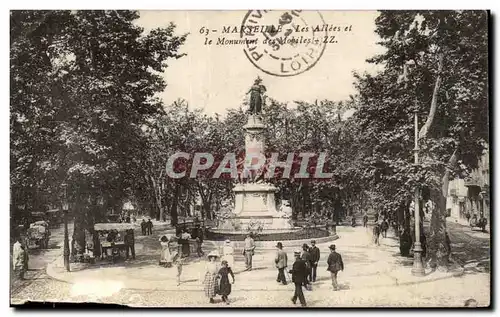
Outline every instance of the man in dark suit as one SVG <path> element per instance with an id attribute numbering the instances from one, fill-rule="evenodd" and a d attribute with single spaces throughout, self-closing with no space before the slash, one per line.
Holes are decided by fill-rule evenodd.
<path id="1" fill-rule="evenodd" d="M 338 272 L 344 269 L 344 266 L 342 258 L 340 254 L 336 252 L 336 246 L 334 245 L 330 245 L 329 249 L 330 247 L 331 252 L 328 258 L 327 262 L 328 268 L 327 270 L 331 272 L 331 275 L 333 288 L 336 292 L 338 289 L 337 276 Z"/>
<path id="2" fill-rule="evenodd" d="M 153 224 L 150 218 L 147 223 L 147 228 L 146 226 L 147 231 L 147 235 L 152 235 Z"/>
<path id="3" fill-rule="evenodd" d="M 278 274 L 277 281 L 278 283 L 282 283 L 283 285 L 287 285 L 287 283 L 284 271 L 287 266 L 287 255 L 285 251 L 283 250 L 283 246 L 281 242 L 278 242 L 276 248 L 277 246 L 277 251 L 275 259 L 275 263 L 278 270 Z"/>
<path id="4" fill-rule="evenodd" d="M 307 273 L 306 278 L 306 282 L 304 286 L 306 286 L 307 289 L 310 290 L 309 283 L 310 285 L 311 279 L 310 281 L 311 273 L 311 255 L 309 251 L 309 247 L 307 244 L 303 244 L 302 248 L 303 250 L 301 254 L 301 259 L 305 261 Z"/>
<path id="5" fill-rule="evenodd" d="M 305 261 L 301 259 L 301 251 L 294 252 L 295 260 L 293 264 L 292 270 L 289 271 L 290 274 L 292 274 L 292 280 L 295 286 L 295 291 L 293 296 L 291 300 L 295 305 L 298 297 L 302 307 L 306 307 L 306 303 L 302 289 L 302 287 L 307 281 L 307 270 Z"/>
<path id="6" fill-rule="evenodd" d="M 135 260 L 135 244 L 134 233 L 133 229 L 128 229 L 130 230 L 127 230 L 125 235 L 124 240 L 126 247 L 126 257 L 128 260 L 129 256 L 129 251 L 131 254 L 133 259 Z"/>
<path id="7" fill-rule="evenodd" d="M 310 281 L 315 282 L 316 280 L 316 276 L 318 263 L 320 259 L 320 251 L 318 247 L 316 245 L 316 241 L 312 239 L 311 244 L 310 252 L 311 260 L 311 272 Z"/>

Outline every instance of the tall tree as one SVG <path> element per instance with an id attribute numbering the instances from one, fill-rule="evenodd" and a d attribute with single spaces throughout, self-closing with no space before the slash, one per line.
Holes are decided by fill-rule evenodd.
<path id="1" fill-rule="evenodd" d="M 57 201 L 60 183 L 67 182 L 72 192 L 85 192 L 90 196 L 101 196 L 107 206 L 116 210 L 121 208 L 123 195 L 134 180 L 132 171 L 136 170 L 134 155 L 144 140 L 141 128 L 147 121 L 163 112 L 162 105 L 156 94 L 164 90 L 166 86 L 162 76 L 169 60 L 181 57 L 179 50 L 186 37 L 174 35 L 175 25 L 146 32 L 134 23 L 139 16 L 137 11 L 11 11 L 11 176 L 13 197 L 26 197 L 25 192 L 33 192 L 32 198 L 47 196 L 50 200 Z"/>
<path id="2" fill-rule="evenodd" d="M 353 118 L 363 133 L 360 137 L 367 146 L 364 150 L 367 161 L 364 165 L 377 189 L 387 197 L 396 197 L 394 202 L 398 204 L 408 199 L 416 186 L 426 187 L 430 189 L 432 199 L 437 205 L 432 214 L 429 251 L 433 265 L 447 266 L 445 239 L 446 226 L 445 217 L 446 199 L 449 179 L 458 175 L 464 175 L 475 167 L 488 141 L 488 67 L 487 62 L 488 34 L 487 13 L 483 11 L 382 11 L 376 22 L 376 31 L 382 40 L 380 44 L 386 48 L 386 52 L 373 58 L 370 62 L 381 65 L 384 70 L 373 76 L 368 75 L 358 76 L 359 108 Z M 423 123 L 418 134 L 420 145 L 421 160 L 419 166 L 412 166 L 413 132 L 413 111 L 418 113 L 419 121 Z"/>

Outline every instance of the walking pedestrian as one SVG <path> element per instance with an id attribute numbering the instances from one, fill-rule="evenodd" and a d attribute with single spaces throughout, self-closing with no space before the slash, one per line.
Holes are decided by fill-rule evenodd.
<path id="1" fill-rule="evenodd" d="M 310 281 L 314 282 L 316 281 L 317 273 L 317 268 L 320 258 L 320 251 L 318 247 L 316 245 L 316 241 L 312 239 L 311 244 L 310 252 L 311 258 L 311 272 Z"/>
<path id="2" fill-rule="evenodd" d="M 307 244 L 303 244 L 302 248 L 303 250 L 301 255 L 301 259 L 305 261 L 306 265 L 307 274 L 306 277 L 306 283 L 303 285 L 305 286 L 307 290 L 311 290 L 311 284 L 310 286 L 311 278 L 310 280 L 311 274 L 311 255 L 309 251 L 309 247 Z"/>
<path id="3" fill-rule="evenodd" d="M 380 245 L 379 239 L 380 235 L 380 226 L 377 222 L 374 226 L 373 231 L 373 236 L 374 244 L 379 245 Z"/>
<path id="4" fill-rule="evenodd" d="M 344 269 L 344 264 L 342 258 L 340 254 L 336 252 L 336 246 L 332 244 L 332 245 L 328 246 L 331 251 L 327 261 L 328 268 L 327 269 L 331 274 L 333 290 L 337 292 L 338 288 L 337 275 L 339 271 L 343 271 Z"/>
<path id="5" fill-rule="evenodd" d="M 363 227 L 367 227 L 368 220 L 368 216 L 366 212 L 366 210 L 363 216 Z"/>
<path id="6" fill-rule="evenodd" d="M 141 225 L 141 229 L 142 235 L 146 235 L 146 230 L 147 224 L 145 220 L 146 219 L 142 219 Z"/>
<path id="7" fill-rule="evenodd" d="M 196 250 L 198 257 L 200 257 L 204 255 L 204 253 L 202 249 L 203 239 L 203 232 L 199 224 L 196 227 Z"/>
<path id="8" fill-rule="evenodd" d="M 181 245 L 182 251 L 182 257 L 189 257 L 190 255 L 190 245 L 189 241 L 191 238 L 191 236 L 186 228 L 185 227 L 182 231 L 179 241 Z"/>
<path id="9" fill-rule="evenodd" d="M 247 272 L 252 270 L 252 260 L 255 250 L 255 244 L 254 240 L 251 235 L 251 233 L 248 233 L 246 238 L 245 239 L 244 244 L 245 242 L 243 254 L 245 258 L 245 263 Z"/>
<path id="10" fill-rule="evenodd" d="M 381 231 L 383 238 L 387 238 L 387 233 L 389 226 L 388 221 L 385 219 L 384 219 L 381 224 Z"/>
<path id="11" fill-rule="evenodd" d="M 225 242 L 225 244 L 222 248 L 222 260 L 227 262 L 229 267 L 231 268 L 234 267 L 234 248 L 233 248 L 230 240 L 228 238 Z"/>
<path id="12" fill-rule="evenodd" d="M 208 254 L 208 262 L 205 269 L 205 275 L 203 283 L 205 295 L 209 298 L 209 303 L 215 303 L 214 298 L 216 296 L 218 289 L 217 280 L 217 276 L 220 268 L 216 260 L 221 257 L 217 251 L 213 251 Z"/>
<path id="13" fill-rule="evenodd" d="M 302 290 L 302 286 L 307 282 L 307 270 L 305 261 L 301 259 L 301 251 L 299 250 L 294 252 L 295 260 L 293 264 L 292 268 L 289 272 L 292 276 L 292 280 L 295 286 L 294 294 L 291 300 L 295 305 L 298 297 L 302 307 L 306 306 L 305 298 Z"/>
<path id="14" fill-rule="evenodd" d="M 219 283 L 219 293 L 222 297 L 223 302 L 227 304 L 228 305 L 229 304 L 228 295 L 230 295 L 231 291 L 231 284 L 235 284 L 235 279 L 234 274 L 230 266 L 229 266 L 227 261 L 224 260 L 221 262 L 222 266 L 219 271 L 218 275 Z M 232 283 L 230 283 L 229 278 L 229 274 L 232 278 Z"/>
<path id="15" fill-rule="evenodd" d="M 287 282 L 284 271 L 287 267 L 287 255 L 285 251 L 283 250 L 283 246 L 281 242 L 278 242 L 276 246 L 277 250 L 275 260 L 276 267 L 278 270 L 277 282 L 282 284 L 287 286 Z"/>
<path id="16" fill-rule="evenodd" d="M 131 254 L 133 259 L 135 260 L 135 244 L 134 233 L 133 229 L 128 229 L 125 234 L 124 241 L 126 248 L 126 257 L 128 260 L 129 256 L 129 251 Z"/>
<path id="17" fill-rule="evenodd" d="M 151 220 L 152 219 L 149 219 L 147 225 L 147 235 L 151 235 L 152 233 L 153 228 L 153 224 Z"/>
<path id="18" fill-rule="evenodd" d="M 171 267 L 172 265 L 172 256 L 170 250 L 170 243 L 169 245 L 170 239 L 165 235 L 164 235 L 159 239 L 161 248 L 160 256 L 159 265 L 165 267 Z"/>
<path id="19" fill-rule="evenodd" d="M 405 257 L 409 256 L 410 251 L 412 244 L 412 238 L 410 234 L 409 233 L 407 228 L 403 228 L 403 231 L 400 236 L 400 250 L 401 256 L 405 256 Z"/>

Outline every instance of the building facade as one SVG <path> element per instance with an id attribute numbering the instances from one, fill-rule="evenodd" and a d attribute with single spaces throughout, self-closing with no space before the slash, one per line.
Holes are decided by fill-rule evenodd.
<path id="1" fill-rule="evenodd" d="M 475 214 L 479 216 L 482 212 L 490 224 L 490 175 L 489 152 L 487 149 L 480 160 L 478 168 L 472 171 L 468 178 L 464 179 L 455 179 L 449 183 L 447 202 L 447 207 L 449 214 L 449 220 L 457 223 L 467 224 L 466 216 L 468 212 L 471 216 Z"/>

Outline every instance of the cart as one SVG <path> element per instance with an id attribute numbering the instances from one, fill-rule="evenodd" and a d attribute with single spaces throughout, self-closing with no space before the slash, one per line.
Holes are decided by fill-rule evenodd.
<path id="1" fill-rule="evenodd" d="M 128 223 L 99 223 L 94 225 L 94 229 L 99 235 L 100 246 L 101 254 L 101 259 L 111 259 L 113 263 L 117 261 L 121 258 L 121 253 L 125 252 L 128 245 L 124 239 L 127 231 L 131 230 L 132 234 L 135 228 L 134 224 Z"/>
<path id="2" fill-rule="evenodd" d="M 48 244 L 50 235 L 49 224 L 45 221 L 37 221 L 34 223 L 30 224 L 30 228 L 27 231 L 27 242 L 28 248 L 37 248 L 44 249 L 48 248 Z"/>

